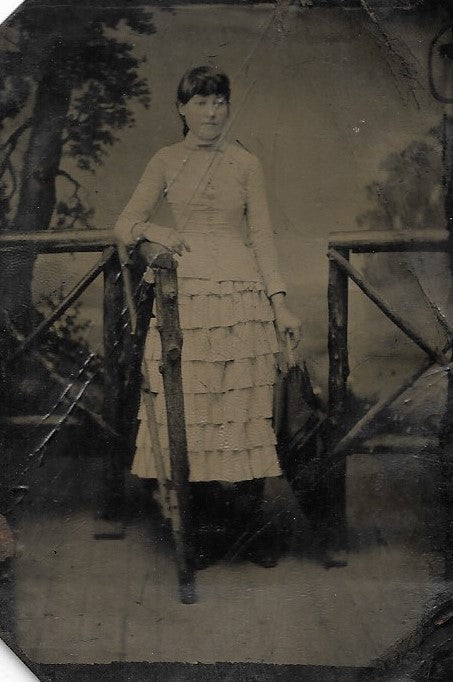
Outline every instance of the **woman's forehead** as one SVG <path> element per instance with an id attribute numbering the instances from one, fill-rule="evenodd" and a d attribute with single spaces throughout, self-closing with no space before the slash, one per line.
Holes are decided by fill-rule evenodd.
<path id="1" fill-rule="evenodd" d="M 215 99 L 225 99 L 225 96 L 221 93 L 211 93 L 205 94 L 199 93 L 195 93 L 192 97 L 192 99 L 206 99 L 210 98 Z"/>

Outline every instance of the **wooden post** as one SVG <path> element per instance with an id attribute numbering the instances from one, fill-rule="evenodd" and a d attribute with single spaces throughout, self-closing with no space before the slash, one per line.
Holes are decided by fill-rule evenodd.
<path id="1" fill-rule="evenodd" d="M 327 443 L 328 453 L 334 449 L 337 441 L 341 438 L 346 403 L 347 381 L 349 372 L 347 331 L 348 323 L 348 277 L 336 261 L 329 261 L 328 306 L 329 323 L 328 336 L 329 366 L 328 393 L 328 414 Z M 326 500 L 326 515 L 324 521 L 324 526 L 328 541 L 333 549 L 344 549 L 347 545 L 346 492 L 346 459 L 338 456 L 333 463 L 329 463 L 329 470 L 326 476 L 326 489 L 324 493 Z M 349 250 L 345 248 L 339 251 L 345 259 L 349 259 Z M 327 459 L 331 461 L 329 455 Z"/>
<path id="2" fill-rule="evenodd" d="M 440 468 L 440 481 L 441 495 L 439 495 L 441 506 L 441 524 L 443 531 L 441 535 L 441 545 L 444 551 L 445 567 L 445 580 L 451 580 L 453 573 L 453 371 L 451 363 L 447 370 L 447 391 L 445 409 L 442 421 L 439 440 Z M 443 120 L 444 126 L 443 154 L 444 172 L 444 208 L 448 238 L 448 246 L 447 251 L 450 274 L 450 290 L 449 303 L 451 308 L 453 296 L 452 292 L 453 286 L 453 119 L 452 98 L 447 98 Z M 453 25 L 449 32 L 450 44 L 443 44 L 440 52 L 443 58 L 446 71 L 445 78 L 451 87 L 451 65 L 453 42 Z M 453 10 L 448 8 L 449 22 L 453 22 Z M 450 353 L 450 362 L 453 357 Z"/>
<path id="3" fill-rule="evenodd" d="M 0 558 L 0 639 L 17 636 L 16 617 L 15 592 L 15 580 L 14 559 L 9 559 L 2 562 Z"/>
<path id="4" fill-rule="evenodd" d="M 445 580 L 451 580 L 453 576 L 453 417 L 453 376 L 451 365 L 447 372 L 447 390 L 445 407 L 439 435 L 439 460 L 438 473 L 440 494 L 438 494 L 439 516 L 439 525 L 441 529 L 438 540 L 439 548 L 443 551 L 445 563 Z"/>
<path id="5" fill-rule="evenodd" d="M 16 550 L 13 534 L 5 517 L 0 513 L 0 638 L 17 635 L 16 620 L 15 597 L 15 570 L 14 566 Z"/>
<path id="6" fill-rule="evenodd" d="M 191 546 L 189 472 L 182 383 L 181 361 L 183 340 L 179 319 L 178 307 L 176 265 L 170 254 L 166 253 L 157 257 L 153 263 L 153 269 L 155 277 L 156 317 L 162 345 L 162 371 L 166 406 L 172 480 L 172 489 L 170 493 L 170 503 L 172 495 L 176 498 L 174 502 L 173 527 L 176 549 L 180 595 L 182 603 L 192 603 L 196 601 L 194 575 L 190 562 L 190 550 Z"/>
<path id="7" fill-rule="evenodd" d="M 104 352 L 104 389 L 103 418 L 117 434 L 122 432 L 122 397 L 123 375 L 121 359 L 123 328 L 122 318 L 123 296 L 122 281 L 118 257 L 116 255 L 106 263 L 104 270 L 104 303 L 103 326 Z M 105 433 L 104 474 L 104 491 L 102 509 L 102 517 L 108 519 L 118 519 L 122 513 L 124 494 L 124 442 L 109 433 Z"/>

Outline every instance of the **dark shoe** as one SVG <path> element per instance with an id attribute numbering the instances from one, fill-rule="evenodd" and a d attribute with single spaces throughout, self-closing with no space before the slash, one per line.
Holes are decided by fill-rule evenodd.
<path id="1" fill-rule="evenodd" d="M 272 533 L 262 536 L 257 536 L 249 546 L 245 548 L 244 558 L 264 568 L 271 568 L 276 566 L 283 552 L 283 546 L 279 538 Z"/>
<path id="2" fill-rule="evenodd" d="M 255 517 L 241 538 L 240 548 L 238 553 L 240 557 L 265 568 L 271 568 L 276 566 L 284 550 L 284 543 L 283 539 L 272 521 L 264 519 L 261 513 L 255 513 Z"/>
<path id="3" fill-rule="evenodd" d="M 347 566 L 348 562 L 346 556 L 342 553 L 326 552 L 322 558 L 322 563 L 325 569 L 336 568 L 342 568 Z"/>
<path id="4" fill-rule="evenodd" d="M 262 549 L 258 550 L 253 550 L 247 553 L 247 559 L 253 563 L 260 566 L 264 568 L 271 568 L 277 566 L 280 557 L 280 553 L 278 555 L 274 552 Z"/>
<path id="5" fill-rule="evenodd" d="M 342 568 L 348 566 L 347 551 L 345 550 L 340 550 L 331 546 L 329 543 L 324 543 L 314 542 L 311 547 L 311 551 L 309 553 L 313 559 L 322 565 L 325 569 L 338 568 Z"/>

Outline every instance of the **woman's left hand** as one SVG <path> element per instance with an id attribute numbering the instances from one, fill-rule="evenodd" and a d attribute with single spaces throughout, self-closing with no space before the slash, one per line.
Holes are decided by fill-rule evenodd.
<path id="1" fill-rule="evenodd" d="M 279 333 L 283 336 L 287 334 L 290 336 L 293 348 L 297 346 L 301 338 L 301 323 L 298 317 L 291 312 L 286 305 L 286 303 L 279 301 L 273 301 L 273 304 L 277 329 Z"/>

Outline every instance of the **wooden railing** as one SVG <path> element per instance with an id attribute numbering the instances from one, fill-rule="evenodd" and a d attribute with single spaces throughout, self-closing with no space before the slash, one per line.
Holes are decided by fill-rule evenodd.
<path id="1" fill-rule="evenodd" d="M 346 543 L 346 456 L 351 450 L 366 449 L 367 445 L 359 441 L 380 413 L 415 383 L 434 363 L 448 370 L 450 366 L 451 341 L 453 337 L 453 330 L 442 315 L 438 315 L 438 321 L 445 331 L 447 342 L 442 350 L 432 347 L 409 321 L 404 319 L 365 278 L 350 261 L 351 254 L 357 253 L 366 254 L 392 252 L 447 252 L 449 248 L 448 232 L 441 230 L 424 230 L 403 232 L 387 231 L 367 231 L 334 233 L 330 235 L 328 252 L 329 266 L 328 300 L 329 318 L 328 344 L 329 356 L 328 404 L 329 442 L 329 454 L 333 462 L 331 477 L 333 518 L 337 526 L 337 533 Z M 427 360 L 414 371 L 411 377 L 375 404 L 345 433 L 344 428 L 347 406 L 347 383 L 349 372 L 348 343 L 348 310 L 349 306 L 348 283 L 350 278 L 378 308 L 426 354 Z M 398 438 L 399 450 L 405 450 L 404 438 Z"/>
<path id="2" fill-rule="evenodd" d="M 180 598 L 183 603 L 192 603 L 196 600 L 194 576 L 190 561 L 191 545 L 189 475 L 181 370 L 182 335 L 179 322 L 176 262 L 168 252 L 157 245 L 143 244 L 131 254 L 115 243 L 113 232 L 102 230 L 0 234 L 0 252 L 5 254 L 20 250 L 30 250 L 35 254 L 53 253 L 102 252 L 99 260 L 80 280 L 51 314 L 40 322 L 26 339 L 16 332 L 18 343 L 9 356 L 3 359 L 4 372 L 31 348 L 38 353 L 36 346 L 45 333 L 102 273 L 104 278 L 103 315 L 103 342 L 104 384 L 102 414 L 98 414 L 85 404 L 82 395 L 74 396 L 71 410 L 81 409 L 102 428 L 108 456 L 104 473 L 104 518 L 119 515 L 124 503 L 124 477 L 128 458 L 132 457 L 135 434 L 131 425 L 135 424 L 140 394 L 146 396 L 147 405 L 153 406 L 149 399 L 150 388 L 142 368 L 143 349 L 155 299 L 157 324 L 162 344 L 162 371 L 167 412 L 172 481 L 159 480 L 163 503 L 167 502 L 175 542 L 179 582 Z M 151 268 L 154 275 L 154 285 L 147 284 L 141 277 L 145 267 Z M 58 375 L 48 363 L 47 368 L 54 379 L 63 384 L 68 380 Z"/>
<path id="3" fill-rule="evenodd" d="M 152 429 L 152 405 L 149 399 L 150 388 L 142 369 L 143 350 L 155 297 L 157 321 L 162 343 L 162 368 L 168 419 L 172 482 L 165 481 L 163 475 L 159 482 L 162 499 L 167 501 L 174 531 L 181 601 L 191 604 L 195 599 L 194 575 L 190 565 L 191 538 L 187 448 L 181 373 L 182 334 L 179 326 L 176 263 L 169 253 L 152 244 L 141 245 L 131 256 L 115 244 L 113 233 L 104 230 L 88 231 L 21 233 L 0 234 L 0 252 L 6 253 L 29 248 L 35 253 L 101 252 L 100 259 L 80 280 L 51 314 L 39 324 L 27 338 L 21 338 L 5 364 L 12 363 L 31 347 L 37 353 L 36 343 L 99 275 L 104 276 L 103 321 L 104 393 L 102 414 L 94 413 L 81 396 L 74 400 L 74 409 L 83 409 L 103 430 L 109 455 L 104 477 L 107 507 L 114 514 L 123 504 L 124 473 L 133 449 L 135 435 L 130 425 L 135 422 L 139 398 L 143 394 Z M 329 352 L 328 443 L 326 463 L 325 511 L 332 536 L 340 547 L 347 544 L 346 503 L 346 456 L 380 412 L 398 397 L 434 363 L 448 366 L 453 331 L 442 317 L 440 321 L 450 342 L 442 349 L 433 348 L 412 325 L 399 314 L 350 262 L 350 254 L 404 251 L 446 252 L 449 244 L 447 232 L 428 230 L 417 232 L 357 232 L 332 234 L 329 240 L 329 278 L 328 291 L 329 323 L 328 342 Z M 428 359 L 406 382 L 376 404 L 345 434 L 343 426 L 347 402 L 348 356 L 348 279 L 355 282 L 389 319 L 426 353 Z M 155 284 L 147 285 L 141 276 L 145 267 L 153 268 Z M 55 376 L 62 384 L 66 380 Z"/>

